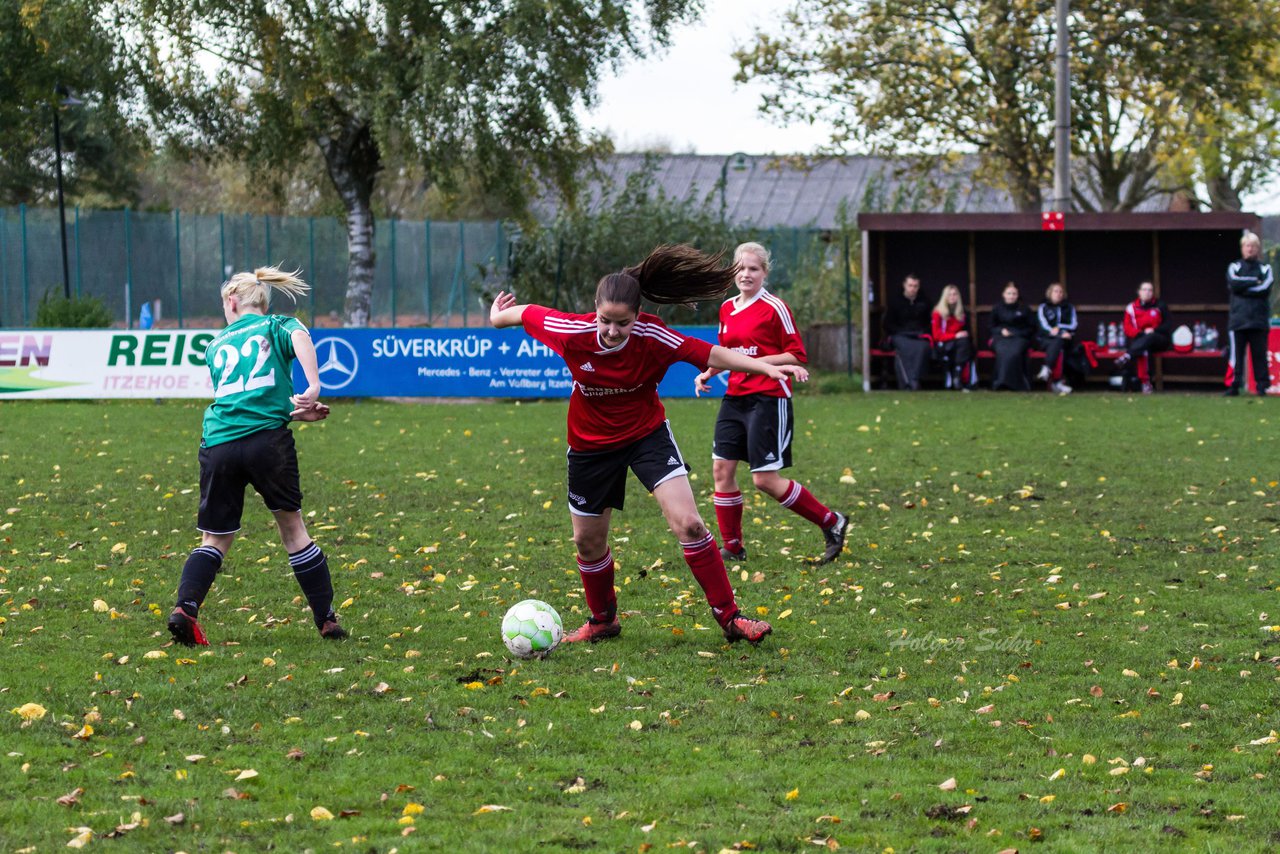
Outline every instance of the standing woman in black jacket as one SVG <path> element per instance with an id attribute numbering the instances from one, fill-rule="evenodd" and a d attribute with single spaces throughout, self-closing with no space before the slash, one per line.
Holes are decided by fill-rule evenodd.
<path id="1" fill-rule="evenodd" d="M 1270 319 L 1270 297 L 1273 280 L 1271 265 L 1260 262 L 1261 242 L 1257 235 L 1246 231 L 1241 240 L 1241 259 L 1230 263 L 1227 272 L 1227 283 L 1230 297 L 1228 323 L 1228 361 L 1225 380 L 1226 388 L 1224 396 L 1237 396 L 1245 382 L 1245 350 L 1247 346 L 1252 359 L 1256 393 L 1264 396 L 1270 383 L 1268 360 L 1268 343 Z"/>
<path id="2" fill-rule="evenodd" d="M 995 354 L 995 361 L 992 387 L 994 391 L 1003 388 L 1018 391 L 1030 390 L 1027 353 L 1031 346 L 1035 330 L 1035 323 L 1030 309 L 1020 301 L 1018 287 L 1010 281 L 1002 291 L 1002 301 L 993 306 L 991 314 L 992 348 Z"/>

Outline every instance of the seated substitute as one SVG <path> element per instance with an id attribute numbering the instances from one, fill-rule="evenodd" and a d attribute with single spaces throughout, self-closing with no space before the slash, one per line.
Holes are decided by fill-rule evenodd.
<path id="1" fill-rule="evenodd" d="M 1074 306 L 1068 301 L 1066 288 L 1056 281 L 1046 288 L 1046 298 L 1037 311 L 1038 332 L 1037 337 L 1038 346 L 1044 353 L 1044 362 L 1036 379 L 1048 383 L 1051 390 L 1059 394 L 1070 394 L 1074 388 L 1067 382 L 1068 378 L 1078 385 L 1082 383 L 1087 372 L 1088 364 L 1081 342 L 1077 338 L 1078 316 Z"/>
<path id="2" fill-rule="evenodd" d="M 908 390 L 918 390 L 930 360 L 931 344 L 929 339 L 930 325 L 930 305 L 921 293 L 920 281 L 918 277 L 909 274 L 904 279 L 901 293 L 889 298 L 883 322 L 884 332 L 895 353 L 894 362 L 898 388 Z"/>
<path id="3" fill-rule="evenodd" d="M 1125 308 L 1123 323 L 1126 340 L 1126 351 L 1117 358 L 1115 366 L 1123 371 L 1125 390 L 1141 390 L 1143 394 L 1150 394 L 1154 391 L 1150 371 L 1150 355 L 1168 350 L 1171 345 L 1172 324 L 1168 310 L 1162 300 L 1155 296 L 1153 283 L 1144 280 L 1139 286 L 1136 299 Z"/>
<path id="4" fill-rule="evenodd" d="M 940 299 L 933 310 L 931 320 L 934 359 L 943 365 L 945 373 L 945 386 L 951 389 L 967 389 L 976 383 L 976 366 L 973 361 L 972 339 L 967 324 L 967 317 L 958 287 L 949 283 L 944 288 Z"/>
<path id="5" fill-rule="evenodd" d="M 991 315 L 992 331 L 991 346 L 995 355 L 995 362 L 992 386 L 993 390 L 1007 389 L 1017 391 L 1029 391 L 1030 387 L 1027 355 L 1032 343 L 1034 332 L 1034 323 L 1031 310 L 1019 299 L 1019 292 L 1015 283 L 1009 282 L 1002 291 L 1002 300 L 993 306 Z"/>

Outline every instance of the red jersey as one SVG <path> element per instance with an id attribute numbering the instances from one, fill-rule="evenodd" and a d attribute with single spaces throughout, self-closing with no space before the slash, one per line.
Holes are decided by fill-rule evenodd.
<path id="1" fill-rule="evenodd" d="M 707 368 L 712 345 L 697 338 L 689 338 L 667 327 L 658 316 L 640 313 L 627 339 L 615 348 L 603 348 L 597 337 L 596 314 L 571 314 L 531 304 L 523 312 L 524 331 L 564 358 L 574 381 L 568 409 L 567 434 L 569 447 L 578 451 L 598 451 L 629 444 L 658 428 L 665 421 L 665 412 L 656 387 L 674 362 L 685 361 L 703 371 Z"/>
<path id="2" fill-rule="evenodd" d="M 1123 326 L 1126 337 L 1130 339 L 1137 337 L 1147 329 L 1158 329 L 1163 321 L 1161 306 L 1159 300 L 1154 300 L 1147 305 L 1136 299 L 1126 307 L 1123 320 Z"/>
<path id="3" fill-rule="evenodd" d="M 936 311 L 932 315 L 932 331 L 931 336 L 935 344 L 941 342 L 954 340 L 959 332 L 964 331 L 966 324 L 965 319 L 949 316 L 945 316 Z"/>
<path id="4" fill-rule="evenodd" d="M 762 288 L 750 302 L 739 308 L 736 298 L 725 300 L 720 309 L 719 341 L 721 346 L 751 357 L 758 357 L 788 353 L 793 354 L 801 364 L 807 363 L 807 352 L 797 331 L 791 311 L 783 300 Z M 764 375 L 731 372 L 726 394 L 736 396 L 754 394 L 762 394 L 775 397 L 791 397 L 790 380 L 780 382 Z"/>

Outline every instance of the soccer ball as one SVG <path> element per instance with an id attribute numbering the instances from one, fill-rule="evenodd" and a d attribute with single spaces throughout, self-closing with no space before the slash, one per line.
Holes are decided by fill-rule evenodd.
<path id="1" fill-rule="evenodd" d="M 538 600 L 528 599 L 515 604 L 505 613 L 501 628 L 503 641 L 510 652 L 518 658 L 541 658 L 549 655 L 560 642 L 563 636 L 563 625 L 560 616 L 549 604 Z"/>

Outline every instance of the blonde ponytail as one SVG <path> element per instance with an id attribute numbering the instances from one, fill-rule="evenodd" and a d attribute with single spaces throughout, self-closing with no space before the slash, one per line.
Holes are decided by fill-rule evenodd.
<path id="1" fill-rule="evenodd" d="M 269 308 L 273 289 L 281 291 L 287 295 L 296 303 L 298 297 L 309 292 L 310 286 L 298 277 L 300 269 L 290 272 L 283 271 L 273 265 L 256 269 L 252 272 L 243 272 L 235 274 L 220 288 L 223 300 L 232 295 L 238 296 L 242 304 L 266 313 Z"/>

